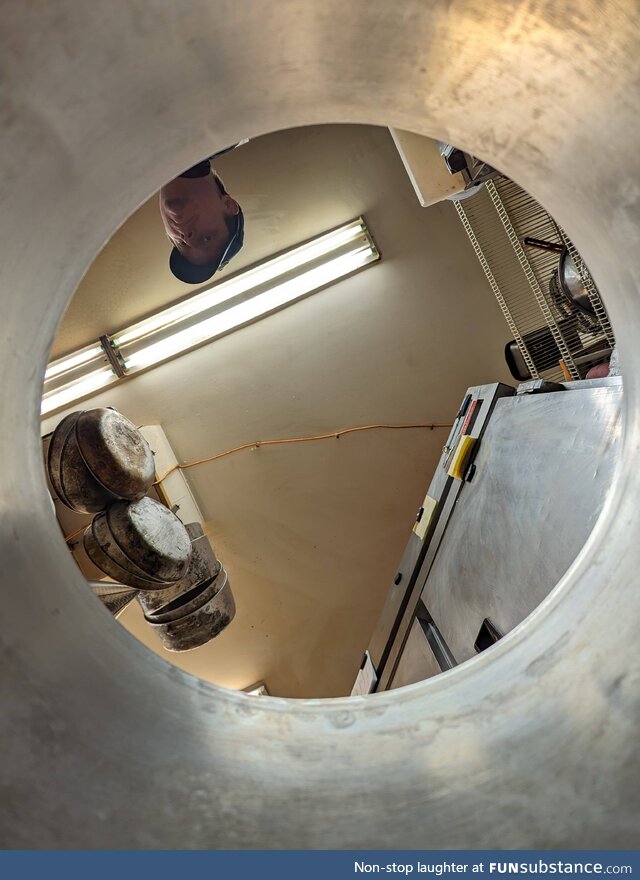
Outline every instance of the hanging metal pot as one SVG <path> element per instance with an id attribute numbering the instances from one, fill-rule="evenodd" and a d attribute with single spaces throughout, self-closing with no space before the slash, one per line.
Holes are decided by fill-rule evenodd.
<path id="1" fill-rule="evenodd" d="M 137 599 L 143 610 L 147 622 L 155 631 L 165 648 L 175 652 L 188 650 L 201 646 L 217 636 L 231 621 L 235 613 L 235 604 L 227 576 L 200 524 L 192 523 L 185 526 L 192 543 L 192 555 L 187 573 L 180 582 L 165 590 L 139 593 Z"/>
<path id="2" fill-rule="evenodd" d="M 151 487 L 155 476 L 153 455 L 147 442 L 131 422 L 115 410 L 108 408 L 99 408 L 88 411 L 77 411 L 65 417 L 54 430 L 48 450 L 47 467 L 51 485 L 62 502 L 76 512 L 94 513 L 119 500 L 137 500 L 145 496 Z"/>
<path id="3" fill-rule="evenodd" d="M 53 433 L 48 451 L 47 466 L 50 482 L 57 496 L 66 506 L 78 512 L 93 512 L 102 508 L 116 498 L 96 480 L 86 466 L 78 448 L 75 436 L 75 427 L 82 412 L 74 412 L 63 419 Z"/>
<path id="4" fill-rule="evenodd" d="M 127 500 L 137 500 L 145 496 L 153 483 L 155 472 L 153 455 L 148 443 L 132 422 L 112 408 L 99 408 L 82 413 L 75 426 L 77 444 L 86 465 L 94 477 L 114 495 Z"/>
<path id="5" fill-rule="evenodd" d="M 183 578 L 176 583 L 164 589 L 140 592 L 137 598 L 146 616 L 161 610 L 175 599 L 189 591 L 194 587 L 217 576 L 220 570 L 221 566 L 209 541 L 200 523 L 195 522 L 184 525 L 191 542 L 191 557 L 187 571 Z"/>
<path id="6" fill-rule="evenodd" d="M 129 559 L 149 576 L 166 584 L 177 582 L 186 574 L 191 556 L 191 541 L 183 524 L 171 510 L 153 499 L 146 497 L 136 502 L 119 502 L 109 507 L 105 514 L 111 534 L 115 542 L 126 554 Z"/>
<path id="7" fill-rule="evenodd" d="M 84 550 L 92 563 L 104 574 L 121 584 L 139 589 L 154 589 L 154 586 L 161 586 L 146 578 L 138 577 L 125 569 L 109 556 L 95 538 L 91 524 L 83 533 L 83 544 Z"/>
<path id="8" fill-rule="evenodd" d="M 84 532 L 83 541 L 84 548 L 91 561 L 104 573 L 119 583 L 141 590 L 164 590 L 167 586 L 167 582 L 157 579 L 135 564 L 119 546 L 115 541 L 108 527 L 104 513 L 99 513 Z"/>
<path id="9" fill-rule="evenodd" d="M 51 485 L 56 495 L 66 506 L 70 506 L 63 490 L 61 478 L 61 461 L 64 444 L 69 434 L 74 427 L 80 412 L 74 412 L 62 419 L 54 431 L 49 444 L 47 455 L 47 471 Z"/>
<path id="10" fill-rule="evenodd" d="M 549 291 L 553 300 L 563 317 L 570 318 L 576 318 L 588 333 L 598 329 L 600 324 L 586 285 L 585 281 L 567 247 L 561 244 L 531 237 L 525 237 L 523 241 L 525 245 L 560 254 L 558 268 L 553 272 L 549 285 Z"/>
<path id="11" fill-rule="evenodd" d="M 221 568 L 217 576 L 179 596 L 159 611 L 145 616 L 145 619 L 155 632 L 166 649 L 173 652 L 181 652 L 200 647 L 219 635 L 231 622 L 235 615 L 235 603 L 226 570 Z"/>
<path id="12" fill-rule="evenodd" d="M 191 556 L 191 544 L 188 533 L 180 521 L 167 507 L 152 499 L 147 497 L 135 502 L 116 502 L 105 512 L 98 514 L 84 532 L 83 543 L 88 556 L 99 569 L 118 582 L 145 590 L 165 590 L 168 586 L 181 580 L 187 572 Z"/>

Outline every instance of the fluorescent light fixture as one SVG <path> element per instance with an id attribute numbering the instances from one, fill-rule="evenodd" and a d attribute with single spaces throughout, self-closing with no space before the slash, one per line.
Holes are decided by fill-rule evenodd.
<path id="1" fill-rule="evenodd" d="M 125 359 L 126 371 L 144 368 L 167 359 L 188 349 L 219 336 L 293 302 L 313 291 L 357 269 L 371 261 L 371 248 L 360 247 L 312 269 L 217 314 L 177 332 L 166 338 L 140 349 Z"/>
<path id="2" fill-rule="evenodd" d="M 167 326 L 196 315 L 311 263 L 319 258 L 331 254 L 345 245 L 363 236 L 364 224 L 362 220 L 357 220 L 295 248 L 256 267 L 248 270 L 233 278 L 216 284 L 209 290 L 191 297 L 185 302 L 169 308 L 115 335 L 113 341 L 116 347 L 124 346 Z"/>
<path id="3" fill-rule="evenodd" d="M 100 337 L 101 344 L 94 343 L 64 358 L 52 362 L 46 370 L 41 414 L 46 414 L 65 407 L 74 401 L 117 381 L 122 371 L 117 375 L 109 364 L 116 356 L 128 375 L 157 364 L 274 312 L 379 259 L 379 254 L 362 218 L 353 221 L 224 280 L 109 337 Z"/>
<path id="4" fill-rule="evenodd" d="M 45 381 L 53 378 L 83 365 L 95 358 L 100 357 L 103 353 L 102 349 L 100 345 L 93 345 L 79 351 L 70 356 L 52 362 L 48 367 L 45 373 Z"/>
<path id="5" fill-rule="evenodd" d="M 92 372 L 78 380 L 73 382 L 57 391 L 47 394 L 43 398 L 41 408 L 41 415 L 45 415 L 55 410 L 60 409 L 73 401 L 92 393 L 111 383 L 117 378 L 112 368 L 103 368 Z"/>

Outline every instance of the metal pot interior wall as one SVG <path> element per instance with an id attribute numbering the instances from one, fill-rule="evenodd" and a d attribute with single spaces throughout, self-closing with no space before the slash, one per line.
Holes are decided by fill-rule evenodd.
<path id="1" fill-rule="evenodd" d="M 639 332 L 638 151 L 638 9 L 632 2 L 485 0 L 278 2 L 265 11 L 260 1 L 194 0 L 180 4 L 64 0 L 56 4 L 11 4 L 3 27 L 2 259 L 1 520 L 3 626 L 0 635 L 4 697 L 0 736 L 3 792 L 0 842 L 3 847 L 388 847 L 619 847 L 635 845 L 640 813 L 636 742 L 639 708 L 637 632 L 640 558 L 637 451 Z M 111 233 L 148 195 L 181 169 L 238 139 L 301 124 L 344 121 L 389 125 L 447 139 L 498 166 L 536 196 L 564 226 L 589 264 L 612 317 L 622 353 L 627 411 L 622 465 L 601 519 L 583 552 L 548 600 L 492 652 L 432 681 L 373 698 L 306 702 L 252 698 L 218 689 L 163 663 L 123 631 L 82 587 L 50 514 L 38 448 L 39 379 L 61 314 L 84 271 Z"/>

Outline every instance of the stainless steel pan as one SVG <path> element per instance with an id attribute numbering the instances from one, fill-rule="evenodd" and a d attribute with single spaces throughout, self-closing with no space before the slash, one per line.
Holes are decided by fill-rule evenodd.
<path id="1" fill-rule="evenodd" d="M 62 502 L 76 512 L 95 513 L 118 500 L 139 500 L 150 490 L 155 475 L 153 455 L 146 441 L 131 422 L 115 410 L 104 408 L 97 409 L 75 412 L 64 418 L 54 430 L 49 447 L 47 462 L 49 477 L 54 490 Z"/>
<path id="2" fill-rule="evenodd" d="M 231 622 L 235 615 L 235 603 L 226 571 L 222 568 L 218 575 L 175 599 L 162 609 L 144 618 L 155 632 L 166 649 L 173 652 L 180 652 L 194 649 L 207 643 L 220 634 Z"/>
<path id="3" fill-rule="evenodd" d="M 189 535 L 177 516 L 166 507 L 153 499 L 146 497 L 134 502 L 118 502 L 110 506 L 104 516 L 113 540 L 131 562 L 153 579 L 168 584 L 177 582 L 186 574 L 192 553 Z"/>

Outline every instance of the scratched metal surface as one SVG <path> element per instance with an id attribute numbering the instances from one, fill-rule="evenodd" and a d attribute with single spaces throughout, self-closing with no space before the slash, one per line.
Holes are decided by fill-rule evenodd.
<path id="1" fill-rule="evenodd" d="M 621 447 L 622 411 L 622 385 L 577 391 L 504 398 L 497 402 L 476 457 L 476 473 L 471 483 L 464 484 L 421 596 L 458 663 L 475 656 L 474 644 L 484 618 L 488 616 L 502 634 L 507 633 L 527 617 L 550 592 L 580 552 L 595 525 L 612 482 Z"/>
<path id="2" fill-rule="evenodd" d="M 54 4 L 6 3 L 3 7 L 0 210 L 1 243 L 0 528 L 3 626 L 0 630 L 1 752 L 0 846 L 9 847 L 296 847 L 634 847 L 640 822 L 637 738 L 640 711 L 637 574 L 640 564 L 638 331 L 640 327 L 638 203 L 640 10 L 632 0 L 536 2 L 532 0 L 351 0 L 282 0 L 266 9 L 262 0 L 190 0 L 174 5 L 156 0 L 62 0 Z M 343 121 L 391 125 L 452 141 L 512 175 L 559 220 L 586 259 L 612 316 L 625 376 L 625 429 L 617 477 L 591 538 L 558 587 L 527 620 L 487 654 L 430 681 L 379 696 L 327 701 L 256 699 L 214 688 L 171 667 L 129 637 L 87 591 L 62 542 L 47 501 L 38 429 L 40 383 L 58 320 L 86 268 L 116 227 L 162 183 L 190 164 L 240 138 L 301 124 Z M 559 106 L 572 107 L 558 124 Z"/>

